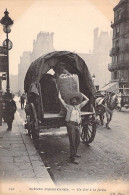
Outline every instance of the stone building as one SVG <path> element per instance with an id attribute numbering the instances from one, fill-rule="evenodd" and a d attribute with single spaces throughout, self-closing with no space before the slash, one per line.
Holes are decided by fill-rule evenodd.
<path id="1" fill-rule="evenodd" d="M 111 73 L 111 82 L 118 82 L 119 86 L 119 88 L 128 88 L 129 86 L 129 0 L 120 0 L 120 1 L 114 8 L 114 20 L 111 24 L 113 31 L 112 48 L 110 52 L 110 56 L 112 57 L 112 61 L 111 64 L 109 64 L 108 68 Z"/>
<path id="2" fill-rule="evenodd" d="M 88 53 L 78 53 L 86 63 L 88 67 L 91 74 L 91 75 L 95 74 L 95 82 L 94 80 L 95 85 L 103 86 L 105 83 L 109 82 L 110 77 L 110 73 L 108 70 L 107 66 L 110 62 L 109 51 L 111 47 L 112 41 L 111 43 L 111 38 L 112 36 L 107 32 L 101 31 L 100 33 L 98 28 L 95 28 L 93 34 L 94 32 L 93 50 Z M 53 39 L 54 33 L 42 32 L 40 32 L 37 36 L 36 40 L 33 41 L 33 48 L 32 52 L 24 52 L 20 60 L 18 75 L 18 91 L 19 89 L 22 93 L 23 92 L 24 86 L 24 78 L 27 71 L 32 61 L 43 55 L 53 51 L 55 50 L 53 46 Z"/>
<path id="3" fill-rule="evenodd" d="M 18 90 L 18 79 L 17 75 L 10 75 L 10 88 L 11 92 L 16 93 Z"/>
<path id="4" fill-rule="evenodd" d="M 30 58 L 31 52 L 26 51 L 24 52 L 23 53 L 23 54 L 20 58 L 20 64 L 18 66 L 18 91 L 24 92 L 24 78 L 30 64 Z"/>
<path id="5" fill-rule="evenodd" d="M 20 58 L 20 62 L 18 66 L 18 91 L 19 89 L 22 93 L 24 90 L 24 79 L 27 71 L 31 63 L 32 62 L 41 56 L 50 52 L 54 51 L 53 43 L 53 39 L 54 33 L 44 32 L 40 32 L 37 36 L 36 40 L 33 41 L 33 48 L 32 52 L 27 51 L 23 52 L 23 54 Z"/>
<path id="6" fill-rule="evenodd" d="M 99 34 L 99 28 L 95 28 L 93 32 L 94 33 L 93 48 L 93 52 L 92 50 L 89 54 L 85 54 L 79 53 L 79 54 L 84 60 L 88 66 L 89 70 L 92 76 L 94 73 L 95 77 L 95 82 L 94 80 L 95 85 L 99 85 L 99 87 L 101 87 L 105 85 L 105 84 L 109 82 L 110 78 L 110 72 L 108 71 L 107 64 L 111 63 L 110 62 L 109 51 L 111 47 L 112 43 L 112 38 L 111 40 L 112 34 L 110 33 L 102 31 Z"/>
<path id="7" fill-rule="evenodd" d="M 30 62 L 32 62 L 36 59 L 43 55 L 48 53 L 54 51 L 53 43 L 53 39 L 54 33 L 52 32 L 53 33 L 45 32 L 41 32 L 37 35 L 37 39 L 33 41 L 33 50 L 30 57 Z"/>

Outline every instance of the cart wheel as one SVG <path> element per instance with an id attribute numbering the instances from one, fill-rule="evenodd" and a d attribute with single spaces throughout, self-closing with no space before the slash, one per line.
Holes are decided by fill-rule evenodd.
<path id="1" fill-rule="evenodd" d="M 24 128 L 28 131 L 28 135 L 30 136 L 31 139 L 31 126 L 30 119 L 30 115 L 27 115 L 26 118 L 26 122 L 24 126 Z"/>
<path id="2" fill-rule="evenodd" d="M 83 125 L 82 128 L 81 138 L 84 144 L 85 143 L 87 145 L 91 143 L 94 139 L 96 134 L 96 126 L 95 122 L 90 122 L 88 123 Z"/>
<path id="3" fill-rule="evenodd" d="M 30 126 L 29 133 L 31 137 L 33 140 L 34 144 L 38 141 L 39 137 L 39 127 L 38 123 L 37 114 L 33 103 L 31 103 L 31 107 L 30 122 Z"/>
<path id="4" fill-rule="evenodd" d="M 32 124 L 31 132 L 32 138 L 35 144 L 38 140 L 39 138 L 39 132 L 37 128 L 39 128 L 34 126 L 36 125 Z"/>

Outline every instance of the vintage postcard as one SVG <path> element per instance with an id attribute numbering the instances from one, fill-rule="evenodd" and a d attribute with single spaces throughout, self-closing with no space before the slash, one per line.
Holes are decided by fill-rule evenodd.
<path id="1" fill-rule="evenodd" d="M 129 120 L 129 0 L 0 0 L 0 195 L 23 194 L 61 194 L 112 195 L 129 195 L 129 190 L 128 184 L 129 180 Z"/>

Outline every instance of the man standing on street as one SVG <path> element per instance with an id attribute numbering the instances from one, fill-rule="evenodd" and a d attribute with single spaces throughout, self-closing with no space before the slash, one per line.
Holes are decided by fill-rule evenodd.
<path id="1" fill-rule="evenodd" d="M 14 101 L 11 93 L 7 93 L 5 96 L 5 116 L 8 127 L 7 130 L 11 131 L 12 129 L 12 124 L 14 119 L 14 115 L 16 111 L 17 107 L 16 109 L 16 105 L 15 101 Z"/>
<path id="2" fill-rule="evenodd" d="M 89 99 L 83 94 L 79 92 L 74 92 L 69 94 L 67 97 L 69 100 L 69 104 L 66 104 L 64 100 L 61 97 L 60 91 L 59 93 L 59 98 L 62 103 L 63 104 L 67 111 L 66 117 L 67 127 L 68 134 L 69 138 L 70 146 L 70 159 L 71 163 L 78 164 L 80 163 L 74 159 L 77 157 L 81 157 L 81 156 L 77 154 L 77 150 L 80 143 L 80 135 L 81 121 L 81 117 L 80 112 L 81 108 L 85 106 L 88 103 Z M 82 102 L 83 97 L 85 100 Z"/>
<path id="3" fill-rule="evenodd" d="M 22 109 L 24 109 L 25 98 L 25 94 L 22 94 L 20 98 L 21 108 Z"/>

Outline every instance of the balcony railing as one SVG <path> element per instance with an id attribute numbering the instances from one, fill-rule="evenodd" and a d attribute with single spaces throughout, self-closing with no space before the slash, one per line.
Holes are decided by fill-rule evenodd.
<path id="1" fill-rule="evenodd" d="M 128 83 L 128 80 L 121 78 L 117 78 L 119 79 L 113 79 L 110 81 L 111 83 L 114 82 L 118 82 L 122 84 L 124 84 Z"/>
<path id="2" fill-rule="evenodd" d="M 120 46 L 115 46 L 117 47 L 113 47 L 110 51 L 110 56 L 114 55 L 118 53 L 119 53 L 120 48 L 118 47 Z"/>
<path id="3" fill-rule="evenodd" d="M 128 19 L 129 17 L 128 12 L 124 12 L 122 13 L 116 17 L 115 17 L 113 21 L 111 21 L 111 26 L 112 28 L 119 23 Z"/>
<path id="4" fill-rule="evenodd" d="M 114 63 L 108 64 L 108 70 L 111 71 L 124 69 L 127 68 L 125 69 L 129 68 L 129 60 L 124 60 L 120 61 L 116 62 L 118 63 Z"/>
<path id="5" fill-rule="evenodd" d="M 129 50 L 129 43 L 125 45 L 126 46 L 121 48 L 118 46 L 114 47 L 109 51 L 109 55 L 112 56 L 117 54 L 121 52 L 128 52 Z"/>
<path id="6" fill-rule="evenodd" d="M 113 71 L 113 70 L 117 69 L 117 64 L 110 63 L 109 65 L 108 63 L 108 69 L 109 71 Z"/>

